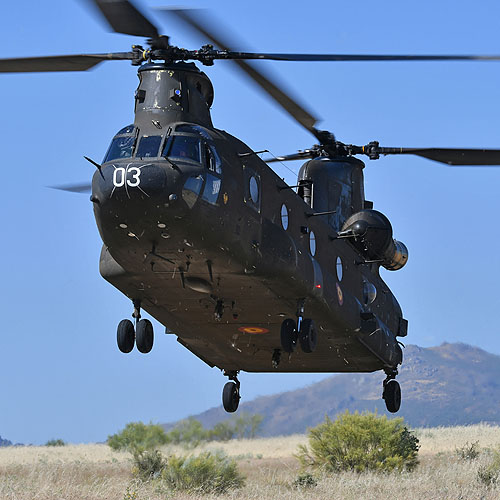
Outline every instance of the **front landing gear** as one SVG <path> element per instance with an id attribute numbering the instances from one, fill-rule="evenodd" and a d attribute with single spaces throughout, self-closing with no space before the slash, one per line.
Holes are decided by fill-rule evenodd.
<path id="1" fill-rule="evenodd" d="M 135 320 L 135 329 L 132 322 L 126 318 L 119 323 L 117 330 L 117 342 L 119 350 L 124 353 L 128 353 L 132 351 L 135 344 L 141 353 L 148 353 L 152 350 L 154 339 L 153 325 L 148 319 L 141 319 L 140 308 L 140 300 L 133 300 L 134 310 L 132 316 Z"/>
<path id="2" fill-rule="evenodd" d="M 401 402 L 401 389 L 399 383 L 395 379 L 397 372 L 387 372 L 387 377 L 383 383 L 383 393 L 382 397 L 385 401 L 386 407 L 389 412 L 394 413 L 398 412 L 400 408 Z"/>
<path id="3" fill-rule="evenodd" d="M 124 353 L 128 353 L 132 351 L 135 341 L 135 333 L 133 324 L 129 319 L 124 319 L 118 324 L 117 333 L 117 342 L 119 350 Z"/>
<path id="4" fill-rule="evenodd" d="M 230 413 L 234 413 L 237 409 L 241 398 L 240 393 L 240 383 L 237 377 L 237 372 L 234 371 L 230 372 L 226 372 L 225 375 L 229 377 L 232 381 L 226 383 L 223 389 L 222 398 L 223 406 L 226 412 Z"/>

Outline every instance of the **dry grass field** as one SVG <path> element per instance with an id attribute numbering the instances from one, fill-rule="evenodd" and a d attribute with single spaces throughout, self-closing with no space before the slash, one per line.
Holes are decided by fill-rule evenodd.
<path id="1" fill-rule="evenodd" d="M 133 478 L 130 454 L 113 452 L 105 445 L 70 445 L 63 447 L 20 447 L 0 448 L 0 500 L 98 500 L 143 500 L 213 498 L 269 500 L 287 499 L 348 500 L 449 500 L 500 500 L 500 485 L 487 486 L 478 479 L 477 470 L 491 459 L 486 449 L 500 449 L 500 427 L 476 425 L 468 427 L 438 428 L 416 430 L 421 444 L 419 467 L 414 472 L 401 474 L 345 473 L 319 478 L 317 486 L 309 488 L 297 488 L 292 485 L 300 471 L 298 462 L 294 457 L 298 444 L 307 443 L 307 437 L 302 435 L 267 439 L 237 440 L 225 443 L 207 444 L 189 452 L 220 449 L 237 460 L 240 469 L 247 479 L 244 488 L 218 496 L 185 494 L 162 490 L 155 483 L 141 483 Z M 455 449 L 478 440 L 482 452 L 476 460 L 460 460 Z M 163 449 L 165 454 L 173 452 L 186 454 L 186 449 Z"/>

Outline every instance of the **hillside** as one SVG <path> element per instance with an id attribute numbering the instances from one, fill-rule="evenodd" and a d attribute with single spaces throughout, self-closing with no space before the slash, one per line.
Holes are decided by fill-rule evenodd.
<path id="1" fill-rule="evenodd" d="M 402 416 L 411 426 L 426 427 L 464 425 L 482 422 L 500 424 L 500 356 L 494 355 L 481 349 L 464 344 L 445 344 L 437 347 L 425 348 L 409 345 L 404 351 L 404 362 L 398 378 L 402 388 L 403 400 L 398 416 Z M 387 414 L 381 395 L 383 372 L 371 374 L 346 374 L 334 375 L 322 381 L 301 389 L 258 398 L 241 404 L 239 411 L 262 414 L 264 419 L 260 435 L 267 436 L 300 433 L 322 421 L 326 414 L 333 416 L 347 409 L 351 411 L 376 410 L 381 414 Z M 220 406 L 194 416 L 208 428 L 213 426 L 217 421 L 226 420 L 228 416 Z"/>

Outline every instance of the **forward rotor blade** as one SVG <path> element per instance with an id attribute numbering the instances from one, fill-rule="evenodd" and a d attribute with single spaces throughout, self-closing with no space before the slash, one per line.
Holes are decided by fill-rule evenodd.
<path id="1" fill-rule="evenodd" d="M 390 154 L 408 154 L 420 156 L 432 160 L 450 165 L 477 165 L 500 165 L 500 150 L 488 149 L 465 149 L 443 148 L 393 148 L 381 147 L 376 150 L 379 154 L 387 155 Z"/>
<path id="2" fill-rule="evenodd" d="M 227 59 L 233 59 L 238 66 L 273 99 L 302 126 L 315 135 L 316 135 L 314 126 L 318 120 L 293 98 L 282 90 L 281 86 L 276 83 L 272 82 L 271 78 L 250 64 L 238 58 L 227 57 Z M 213 26 L 209 26 L 206 20 L 201 18 L 199 10 L 169 9 L 159 9 L 166 14 L 173 14 L 182 20 L 199 33 L 208 39 L 215 45 L 232 53 L 231 46 L 234 46 L 234 41 L 226 39 L 221 34 L 222 29 L 216 30 Z"/>
<path id="3" fill-rule="evenodd" d="M 266 163 L 279 162 L 309 159 L 314 157 L 319 156 L 319 153 L 313 150 L 304 150 L 293 154 L 275 157 L 276 158 L 265 158 L 264 160 Z"/>
<path id="4" fill-rule="evenodd" d="M 100 11 L 106 19 L 111 28 L 116 32 L 130 35 L 157 38 L 159 33 L 155 25 L 148 20 L 129 0 L 91 0 Z"/>
<path id="5" fill-rule="evenodd" d="M 385 55 L 329 54 L 299 54 L 265 53 L 242 52 L 229 51 L 226 55 L 222 54 L 219 59 L 244 59 L 290 61 L 309 61 L 313 62 L 328 61 L 394 61 L 500 61 L 500 55 Z"/>
<path id="6" fill-rule="evenodd" d="M 0 73 L 37 72 L 76 71 L 85 71 L 107 60 L 120 60 L 133 59 L 133 52 L 124 52 L 122 53 L 94 54 L 64 55 L 60 56 L 35 57 L 25 58 L 14 58 L 0 59 Z"/>
<path id="7" fill-rule="evenodd" d="M 48 186 L 49 188 L 65 191 L 84 194 L 85 193 L 90 193 L 92 188 L 91 184 L 87 182 L 88 183 L 82 183 L 69 185 L 53 186 Z"/>

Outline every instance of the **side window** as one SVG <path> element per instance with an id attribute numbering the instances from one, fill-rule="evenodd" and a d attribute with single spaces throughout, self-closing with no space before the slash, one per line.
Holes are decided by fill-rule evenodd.
<path id="1" fill-rule="evenodd" d="M 248 167 L 244 167 L 244 202 L 258 212 L 260 212 L 261 204 L 261 187 L 260 176 L 252 169 Z"/>
<path id="2" fill-rule="evenodd" d="M 206 176 L 206 182 L 202 197 L 206 202 L 216 205 L 221 188 L 222 182 L 221 176 L 222 171 L 220 158 L 217 153 L 213 144 L 203 143 L 205 160 L 205 166 L 208 172 Z"/>
<path id="3" fill-rule="evenodd" d="M 205 159 L 208 170 L 219 175 L 222 175 L 222 163 L 218 154 L 214 146 L 210 144 L 204 144 L 205 152 Z"/>

